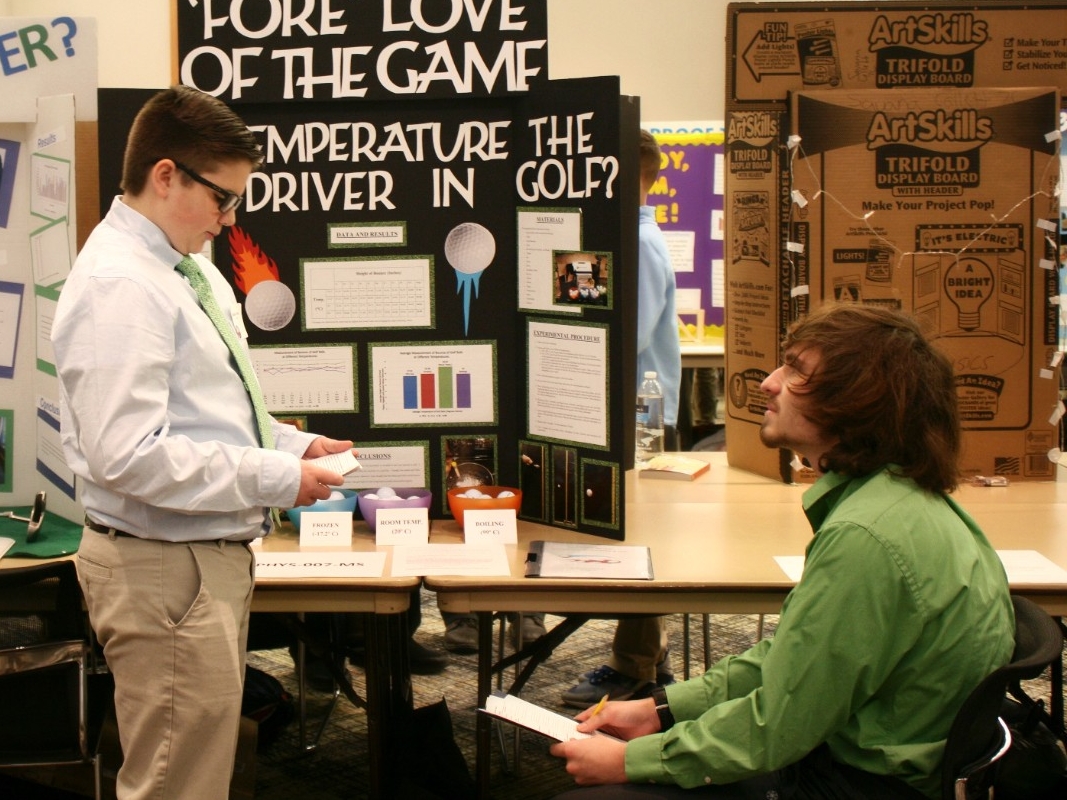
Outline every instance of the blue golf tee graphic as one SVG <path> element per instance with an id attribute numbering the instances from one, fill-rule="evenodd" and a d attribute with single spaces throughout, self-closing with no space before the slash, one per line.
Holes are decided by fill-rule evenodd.
<path id="1" fill-rule="evenodd" d="M 471 289 L 477 299 L 480 278 L 485 269 L 490 265 L 495 254 L 495 239 L 490 231 L 478 223 L 466 222 L 456 226 L 449 232 L 444 245 L 446 259 L 455 271 L 457 278 L 457 294 L 463 292 L 464 320 L 464 335 L 468 334 L 469 326 Z"/>

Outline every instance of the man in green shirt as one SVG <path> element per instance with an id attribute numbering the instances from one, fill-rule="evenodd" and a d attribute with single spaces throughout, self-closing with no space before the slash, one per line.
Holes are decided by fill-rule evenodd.
<path id="1" fill-rule="evenodd" d="M 1015 626 L 1006 577 L 999 558 L 975 523 L 947 494 L 956 487 L 960 429 L 951 364 L 928 342 L 910 316 L 872 306 L 826 306 L 793 325 L 784 343 L 784 363 L 762 382 L 767 404 L 760 435 L 764 445 L 794 449 L 820 476 L 803 496 L 803 509 L 814 529 L 802 578 L 783 604 L 776 635 L 739 655 L 724 658 L 702 676 L 655 691 L 652 698 L 607 703 L 599 713 L 582 712 L 580 730 L 604 729 L 626 741 L 597 737 L 552 745 L 580 786 L 600 785 L 567 793 L 565 797 L 701 797 L 812 800 L 816 798 L 937 798 L 944 742 L 957 709 L 981 679 L 1011 658 Z"/>

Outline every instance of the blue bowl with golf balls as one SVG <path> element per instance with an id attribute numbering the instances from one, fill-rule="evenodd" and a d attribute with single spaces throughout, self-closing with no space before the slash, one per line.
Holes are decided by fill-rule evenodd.
<path id="1" fill-rule="evenodd" d="M 346 512 L 354 516 L 357 506 L 357 492 L 349 489 L 335 489 L 331 491 L 330 498 L 317 501 L 310 505 L 291 508 L 286 511 L 287 517 L 299 531 L 301 515 L 306 512 Z"/>
<path id="2" fill-rule="evenodd" d="M 376 514 L 379 509 L 420 508 L 429 508 L 432 502 L 432 492 L 424 488 L 404 488 L 382 487 L 377 489 L 363 490 L 358 493 L 358 508 L 364 519 L 372 530 L 376 530 Z"/>

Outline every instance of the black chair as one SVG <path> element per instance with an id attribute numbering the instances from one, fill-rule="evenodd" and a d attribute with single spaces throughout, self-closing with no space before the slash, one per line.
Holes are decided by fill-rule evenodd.
<path id="1" fill-rule="evenodd" d="M 0 767 L 23 767 L 87 765 L 92 767 L 95 797 L 101 797 L 101 771 L 97 748 L 101 729 L 114 692 L 110 675 L 94 668 L 96 660 L 73 561 L 65 560 L 26 567 L 0 569 Z"/>
<path id="2" fill-rule="evenodd" d="M 1011 747 L 1011 734 L 1000 714 L 1009 686 L 1016 687 L 1020 681 L 1038 678 L 1053 661 L 1062 657 L 1063 635 L 1057 623 L 1040 607 L 1023 597 L 1012 596 L 1016 623 L 1015 648 L 1011 661 L 988 676 L 969 695 L 955 717 L 947 739 L 942 770 L 942 800 L 973 800 L 977 798 L 988 798 L 996 776 L 996 764 Z"/>

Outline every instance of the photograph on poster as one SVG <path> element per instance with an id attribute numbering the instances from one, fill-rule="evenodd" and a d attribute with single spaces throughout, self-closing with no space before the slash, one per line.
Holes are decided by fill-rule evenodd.
<path id="1" fill-rule="evenodd" d="M 552 448 L 552 524 L 564 527 L 577 527 L 578 519 L 577 507 L 578 503 L 578 490 L 577 449 L 557 446 Z"/>
<path id="2" fill-rule="evenodd" d="M 547 486 L 548 480 L 547 457 L 547 447 L 541 443 L 524 440 L 520 442 L 520 474 L 519 487 L 523 491 L 520 517 L 543 522 L 547 520 Z"/>
<path id="3" fill-rule="evenodd" d="M 442 440 L 442 462 L 446 489 L 465 488 L 497 484 L 497 445 L 495 436 L 459 437 L 444 436 Z"/>
<path id="4" fill-rule="evenodd" d="M 557 251 L 579 251 L 582 245 L 582 211 L 576 208 L 519 208 L 516 213 L 517 227 L 517 255 L 519 298 L 520 309 L 534 311 L 560 311 L 565 309 L 553 306 L 556 293 L 553 253 Z M 566 308 L 567 313 L 581 313 L 581 308 Z M 553 276 L 551 281 L 545 278 L 549 275 Z"/>
<path id="5" fill-rule="evenodd" d="M 443 479 L 443 487 L 439 493 L 443 510 L 448 511 L 447 491 L 451 489 L 477 489 L 477 487 L 498 485 L 498 441 L 495 435 L 485 436 L 451 437 L 443 436 L 441 440 L 441 459 Z"/>
<path id="6" fill-rule="evenodd" d="M 358 396 L 355 388 L 358 370 L 356 349 L 351 345 L 340 344 L 328 345 L 310 345 L 250 346 L 250 356 L 261 386 L 268 410 L 285 414 L 358 411 Z"/>
<path id="7" fill-rule="evenodd" d="M 291 425 L 301 431 L 307 431 L 307 417 L 302 415 L 298 416 L 285 416 L 273 415 L 278 422 Z"/>
<path id="8" fill-rule="evenodd" d="M 611 309 L 612 258 L 610 253 L 587 251 L 555 251 L 553 255 L 555 267 L 553 278 L 553 301 L 555 305 L 570 306 L 596 306 Z"/>
<path id="9" fill-rule="evenodd" d="M 619 472 L 617 464 L 595 459 L 583 459 L 581 470 L 581 522 L 585 524 L 617 529 L 619 523 Z"/>

